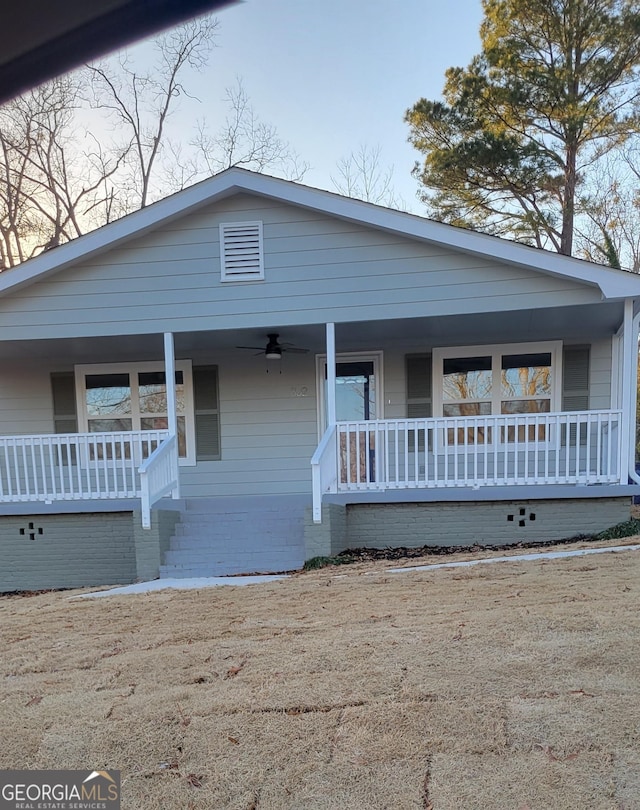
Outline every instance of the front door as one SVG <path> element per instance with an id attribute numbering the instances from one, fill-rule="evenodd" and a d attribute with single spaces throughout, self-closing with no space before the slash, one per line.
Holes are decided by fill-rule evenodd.
<path id="1" fill-rule="evenodd" d="M 380 356 L 376 354 L 348 355 L 338 356 L 336 364 L 336 421 L 365 421 L 382 418 L 381 397 Z M 327 390 L 326 381 L 327 377 L 326 358 L 323 356 L 318 358 L 318 390 L 320 394 L 318 403 L 319 425 L 319 435 L 322 436 L 327 426 Z"/>
<path id="2" fill-rule="evenodd" d="M 363 422 L 381 418 L 381 386 L 378 354 L 365 356 L 343 356 L 338 358 L 336 364 L 336 417 L 338 422 Z M 351 481 L 363 482 L 375 480 L 375 456 L 374 435 L 361 428 L 341 428 L 339 439 L 340 453 L 340 483 Z M 321 435 L 327 427 L 327 380 L 326 360 L 322 357 L 319 369 L 322 395 L 319 404 Z"/>

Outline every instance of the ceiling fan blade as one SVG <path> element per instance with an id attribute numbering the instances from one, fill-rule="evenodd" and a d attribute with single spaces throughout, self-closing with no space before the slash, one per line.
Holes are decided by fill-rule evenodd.
<path id="1" fill-rule="evenodd" d="M 283 346 L 282 351 L 290 352 L 291 353 L 304 354 L 309 353 L 310 350 L 305 348 L 293 347 L 289 347 Z"/>
<path id="2" fill-rule="evenodd" d="M 265 351 L 264 347 L 250 346 L 237 346 L 234 348 L 239 349 L 256 350 L 261 352 Z"/>

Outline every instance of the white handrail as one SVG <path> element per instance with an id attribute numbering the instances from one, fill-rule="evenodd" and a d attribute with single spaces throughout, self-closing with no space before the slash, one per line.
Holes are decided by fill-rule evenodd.
<path id="1" fill-rule="evenodd" d="M 179 479 L 178 474 L 178 450 L 177 439 L 175 434 L 167 437 L 143 463 L 139 469 L 141 488 L 142 527 L 148 530 L 151 526 L 151 506 L 161 498 L 177 491 Z"/>
<path id="2" fill-rule="evenodd" d="M 167 430 L 151 430 L 96 433 L 0 436 L 0 502 L 24 502 L 39 501 L 49 503 L 56 501 L 128 498 L 140 498 L 141 490 L 138 468 L 161 444 L 168 435 Z"/>
<path id="3" fill-rule="evenodd" d="M 329 425 L 311 459 L 312 473 L 313 511 L 313 521 L 321 524 L 321 517 L 322 497 L 325 492 L 337 492 L 337 458 L 336 425 Z"/>
<path id="4" fill-rule="evenodd" d="M 338 422 L 336 428 L 336 473 L 338 491 L 422 488 L 499 486 L 529 484 L 573 484 L 626 483 L 625 460 L 621 445 L 622 410 L 598 410 L 574 412 Z"/>

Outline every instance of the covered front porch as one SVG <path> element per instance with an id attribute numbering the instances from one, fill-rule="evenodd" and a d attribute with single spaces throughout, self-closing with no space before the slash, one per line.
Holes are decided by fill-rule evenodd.
<path id="1" fill-rule="evenodd" d="M 637 321 L 631 301 L 517 312 L 485 313 L 329 324 L 298 324 L 171 334 L 7 342 L 1 345 L 6 381 L 2 423 L 28 428 L 0 437 L 0 504 L 7 515 L 12 504 L 84 502 L 90 510 L 94 501 L 130 500 L 148 527 L 152 505 L 163 497 L 220 497 L 290 495 L 313 497 L 313 518 L 320 521 L 322 500 L 337 493 L 354 497 L 404 492 L 407 499 L 420 498 L 423 492 L 490 491 L 506 487 L 595 486 L 624 487 L 633 468 Z M 114 386 L 125 372 L 131 380 L 152 374 L 148 387 L 151 403 L 133 402 L 134 430 L 121 429 L 131 422 L 131 414 L 118 413 L 115 404 L 92 416 L 84 399 L 84 380 L 95 374 L 93 385 Z M 367 369 L 370 407 L 365 418 L 339 419 L 336 392 L 360 362 Z M 241 347 L 260 346 L 273 328 L 280 331 L 282 341 L 306 351 L 284 355 L 275 362 Z M 489 381 L 502 373 L 517 377 L 511 397 L 489 391 Z M 47 386 L 63 375 L 70 383 L 59 403 L 43 404 Z M 467 391 L 456 399 L 444 386 L 463 377 L 467 387 L 485 385 L 477 396 Z M 448 380 L 431 374 L 436 354 L 456 370 Z M 178 374 L 182 380 L 180 392 L 160 382 Z M 584 370 L 568 360 L 577 353 L 588 356 Z M 206 436 L 207 448 L 195 447 L 198 430 Z M 36 429 L 53 422 L 56 431 Z"/>
<path id="2" fill-rule="evenodd" d="M 322 494 L 370 491 L 493 487 L 527 485 L 582 485 L 627 483 L 622 464 L 621 429 L 622 412 L 618 410 L 595 411 L 474 417 L 339 422 L 328 428 L 312 461 L 314 494 L 314 519 L 320 520 Z"/>

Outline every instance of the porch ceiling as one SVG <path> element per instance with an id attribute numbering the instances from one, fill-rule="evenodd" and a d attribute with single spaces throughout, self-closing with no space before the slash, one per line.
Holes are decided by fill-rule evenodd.
<path id="1" fill-rule="evenodd" d="M 380 349 L 397 347 L 419 351 L 438 346 L 485 344 L 550 340 L 588 341 L 612 335 L 622 323 L 624 305 L 620 302 L 604 302 L 591 305 L 454 316 L 340 323 L 336 324 L 336 347 L 339 352 Z M 71 365 L 76 363 L 157 360 L 163 358 L 163 340 L 160 334 L 106 337 L 0 342 L 0 362 L 9 363 L 63 358 Z M 313 353 L 325 353 L 325 324 L 277 326 L 266 329 L 233 330 L 181 333 L 174 335 L 177 358 L 204 357 L 211 352 L 236 351 L 237 346 L 261 346 L 267 343 L 267 331 L 278 332 L 280 340 L 308 349 Z"/>

